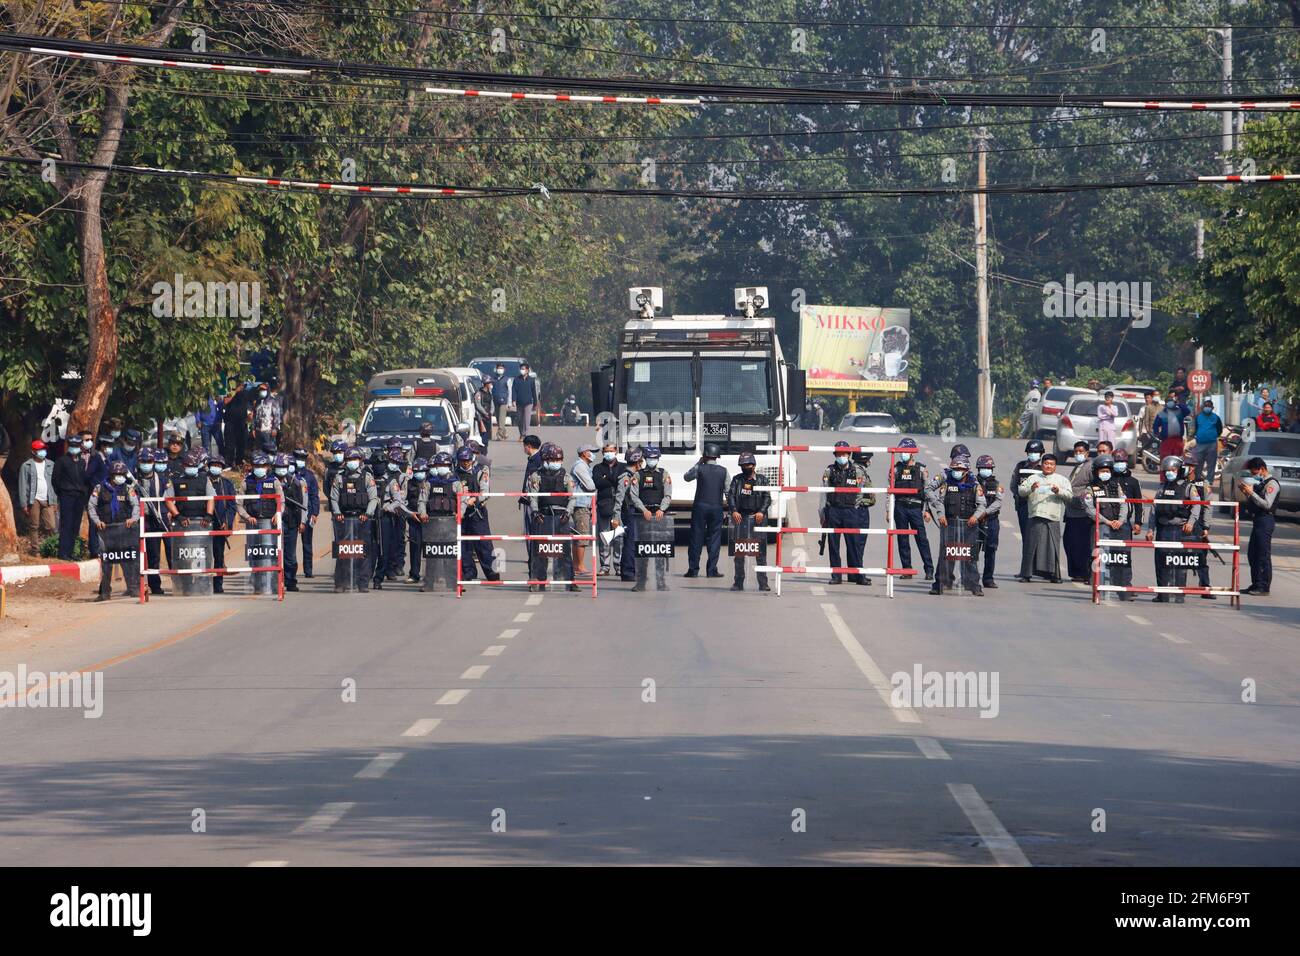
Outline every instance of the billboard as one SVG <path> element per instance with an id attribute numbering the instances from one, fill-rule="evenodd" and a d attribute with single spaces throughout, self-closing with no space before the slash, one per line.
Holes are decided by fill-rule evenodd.
<path id="1" fill-rule="evenodd" d="M 907 387 L 908 355 L 910 351 L 910 309 L 821 305 L 803 305 L 800 311 L 799 365 L 806 373 L 808 391 L 877 392 L 906 393 Z"/>

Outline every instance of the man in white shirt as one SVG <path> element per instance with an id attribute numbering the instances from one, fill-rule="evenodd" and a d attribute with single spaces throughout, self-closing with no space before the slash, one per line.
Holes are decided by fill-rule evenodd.
<path id="1" fill-rule="evenodd" d="M 23 462 L 19 476 L 19 509 L 25 513 L 28 527 L 27 531 L 31 548 L 34 552 L 38 551 L 42 537 L 55 533 L 57 526 L 57 507 L 53 487 L 54 463 L 48 459 L 48 451 L 44 442 L 38 439 L 31 443 L 33 457 Z"/>

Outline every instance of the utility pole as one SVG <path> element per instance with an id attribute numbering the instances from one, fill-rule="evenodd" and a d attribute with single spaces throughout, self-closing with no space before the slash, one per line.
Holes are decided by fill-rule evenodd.
<path id="1" fill-rule="evenodd" d="M 981 127 L 976 135 L 976 145 L 978 165 L 978 190 L 973 196 L 977 277 L 977 339 L 978 435 L 982 438 L 992 438 L 992 405 L 988 321 L 987 202 L 987 195 L 983 191 L 987 186 L 986 154 L 988 133 L 986 128 Z"/>

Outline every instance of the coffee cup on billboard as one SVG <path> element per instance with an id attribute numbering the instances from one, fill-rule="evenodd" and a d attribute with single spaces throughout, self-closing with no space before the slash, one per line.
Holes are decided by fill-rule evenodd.
<path id="1" fill-rule="evenodd" d="M 894 378 L 905 372 L 908 366 L 907 360 L 902 357 L 902 353 L 896 352 L 887 352 L 884 357 L 884 361 L 885 373 L 887 378 Z"/>
<path id="2" fill-rule="evenodd" d="M 900 357 L 906 355 L 910 349 L 910 331 L 905 327 L 896 325 L 885 328 L 881 337 L 881 343 L 886 353 L 897 353 Z"/>

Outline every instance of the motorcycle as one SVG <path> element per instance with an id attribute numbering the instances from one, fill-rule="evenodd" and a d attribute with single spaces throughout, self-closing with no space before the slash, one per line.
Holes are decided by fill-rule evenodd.
<path id="1" fill-rule="evenodd" d="M 1160 469 L 1160 457 L 1159 452 L 1160 440 L 1152 436 L 1147 436 L 1139 448 L 1138 456 L 1144 470 L 1149 474 L 1157 474 Z"/>

